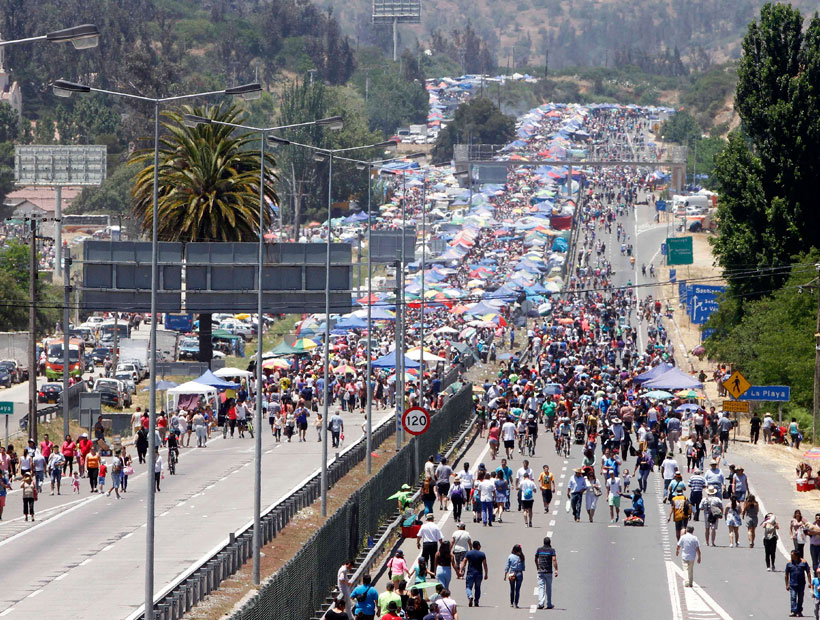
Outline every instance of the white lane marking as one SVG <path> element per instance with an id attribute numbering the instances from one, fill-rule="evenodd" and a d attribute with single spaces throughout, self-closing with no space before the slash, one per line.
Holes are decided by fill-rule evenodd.
<path id="1" fill-rule="evenodd" d="M 84 566 L 88 564 L 92 561 L 92 558 L 88 558 L 79 564 L 79 566 Z"/>
<path id="2" fill-rule="evenodd" d="M 562 479 L 566 478 L 566 474 L 560 474 L 560 478 Z"/>
<path id="3" fill-rule="evenodd" d="M 214 487 L 215 486 L 215 482 L 214 484 L 211 484 L 206 487 L 206 490 L 208 490 Z"/>
<path id="4" fill-rule="evenodd" d="M 0 612 L 0 617 L 6 616 L 7 615 L 14 611 L 15 607 L 10 607 L 8 608 L 2 612 Z"/>
<path id="5" fill-rule="evenodd" d="M 198 494 L 193 495 L 191 499 L 198 497 L 203 495 L 203 492 L 196 493 Z"/>
<path id="6" fill-rule="evenodd" d="M 555 526 L 556 522 L 556 520 L 550 520 L 549 522 L 549 526 Z"/>
<path id="7" fill-rule="evenodd" d="M 106 552 L 113 548 L 114 544 L 110 544 L 100 550 L 103 552 Z"/>
<path id="8" fill-rule="evenodd" d="M 28 595 L 27 598 L 33 598 L 42 593 L 43 589 L 42 588 L 37 590 L 36 590 Z"/>
<path id="9" fill-rule="evenodd" d="M 126 539 L 132 536 L 133 536 L 134 532 L 131 532 L 122 537 L 122 540 Z"/>
<path id="10" fill-rule="evenodd" d="M 166 511 L 160 514 L 159 517 L 163 517 L 168 515 L 169 514 L 169 510 L 166 510 Z"/>
<path id="11" fill-rule="evenodd" d="M 552 530 L 548 530 L 546 534 L 547 537 L 551 537 L 553 536 L 553 532 Z"/>
<path id="12" fill-rule="evenodd" d="M 670 561 L 665 561 L 669 595 L 673 620 L 682 620 L 682 614 L 674 568 L 675 568 L 674 563 Z"/>
<path id="13" fill-rule="evenodd" d="M 532 604 L 529 608 L 530 613 L 533 614 L 535 613 L 537 609 L 537 605 L 536 604 Z"/>
<path id="14" fill-rule="evenodd" d="M 564 484 L 563 482 L 559 482 L 558 487 L 558 488 L 562 488 Z"/>
<path id="15" fill-rule="evenodd" d="M 94 496 L 87 498 L 65 511 L 56 515 L 45 521 L 41 521 L 36 525 L 20 532 L 1 541 L 0 542 L 0 548 L 35 531 L 64 517 L 74 511 L 88 504 L 101 498 L 101 495 L 94 495 Z"/>
<path id="16" fill-rule="evenodd" d="M 693 582 L 693 589 L 711 609 L 712 611 L 720 616 L 721 620 L 732 620 L 732 617 L 708 594 L 703 589 L 697 582 Z M 673 570 L 683 578 L 686 578 L 682 568 L 670 562 Z"/>
<path id="17" fill-rule="evenodd" d="M 555 509 L 552 513 L 553 515 L 557 515 L 558 513 L 558 509 Z"/>
<path id="18" fill-rule="evenodd" d="M 86 500 L 89 498 L 81 498 L 73 501 L 62 504 L 38 511 L 36 515 L 41 518 L 43 514 L 55 511 L 78 503 Z M 7 521 L 9 523 L 23 520 L 25 516 L 19 516 L 21 517 L 14 518 Z"/>
<path id="19" fill-rule="evenodd" d="M 562 468 L 562 471 L 566 471 L 567 469 L 566 465 L 565 467 L 564 465 Z"/>
<path id="20" fill-rule="evenodd" d="M 66 571 L 54 579 L 54 581 L 60 581 L 64 579 L 68 576 L 69 572 L 70 571 Z"/>

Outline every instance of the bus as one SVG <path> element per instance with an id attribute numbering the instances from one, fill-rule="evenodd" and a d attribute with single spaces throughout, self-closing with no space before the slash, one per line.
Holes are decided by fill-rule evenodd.
<path id="1" fill-rule="evenodd" d="M 51 380 L 56 379 L 62 379 L 63 375 L 63 338 L 55 338 L 46 341 L 45 345 L 46 351 L 46 377 Z M 69 370 L 70 376 L 81 377 L 84 369 L 84 343 L 82 339 L 76 338 L 70 338 L 69 343 Z"/>
<path id="2" fill-rule="evenodd" d="M 98 328 L 98 336 L 100 341 L 104 341 L 106 340 L 113 341 L 113 338 L 115 327 L 118 332 L 118 339 L 125 339 L 130 337 L 130 329 L 128 319 L 121 319 L 118 321 L 108 320 L 100 324 Z"/>

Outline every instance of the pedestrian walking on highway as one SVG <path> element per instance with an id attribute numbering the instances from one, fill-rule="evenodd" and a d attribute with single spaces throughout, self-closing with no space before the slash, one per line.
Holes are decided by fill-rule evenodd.
<path id="1" fill-rule="evenodd" d="M 431 512 L 426 515 L 426 522 L 419 530 L 417 537 L 417 548 L 422 550 L 422 555 L 430 569 L 434 574 L 436 569 L 436 556 L 438 549 L 438 544 L 442 541 L 443 537 L 441 532 L 434 520 L 434 516 Z"/>
<path id="2" fill-rule="evenodd" d="M 776 550 L 778 538 L 777 530 L 779 530 L 779 525 L 773 513 L 767 513 L 764 518 L 762 525 L 764 552 L 767 571 L 771 572 L 775 571 L 775 564 Z"/>
<path id="3" fill-rule="evenodd" d="M 436 580 L 448 589 L 452 576 L 452 568 L 455 562 L 452 552 L 450 541 L 441 541 L 439 548 L 435 556 L 435 564 L 436 568 L 435 573 Z"/>
<path id="4" fill-rule="evenodd" d="M 460 571 L 465 577 L 466 592 L 469 607 L 479 607 L 482 581 L 488 579 L 488 566 L 485 553 L 481 549 L 481 543 L 478 541 L 473 541 L 471 550 L 466 553 L 460 565 Z"/>
<path id="5" fill-rule="evenodd" d="M 525 526 L 532 527 L 533 509 L 536 487 L 535 483 L 530 478 L 530 473 L 524 473 L 523 478 L 519 484 L 519 493 L 521 505 L 524 513 L 524 522 Z"/>
<path id="6" fill-rule="evenodd" d="M 685 584 L 686 587 L 693 587 L 693 574 L 695 562 L 701 563 L 701 552 L 699 542 L 697 538 L 694 534 L 694 526 L 688 525 L 684 534 L 678 539 L 676 549 L 676 557 L 680 556 L 682 561 L 683 567 L 686 573 L 687 580 Z"/>
<path id="7" fill-rule="evenodd" d="M 585 499 L 586 509 L 588 514 L 589 522 L 592 523 L 593 521 L 598 499 L 602 494 L 602 490 L 600 484 L 597 480 L 595 474 L 594 469 L 590 468 L 587 472 L 587 491 L 585 495 Z"/>
<path id="8" fill-rule="evenodd" d="M 545 514 L 548 514 L 550 510 L 550 506 L 555 488 L 555 480 L 553 475 L 549 470 L 549 466 L 544 463 L 543 470 L 539 476 L 539 481 Z"/>
<path id="9" fill-rule="evenodd" d="M 20 487 L 22 492 L 23 502 L 23 510 L 25 518 L 25 522 L 29 520 L 29 515 L 31 516 L 31 520 L 35 521 L 34 512 L 34 504 L 38 497 L 36 484 L 33 480 L 30 472 L 26 472 L 23 477 L 23 480 Z"/>
<path id="10" fill-rule="evenodd" d="M 76 449 L 76 445 L 70 435 L 66 435 L 61 448 L 62 453 L 65 458 L 64 469 L 63 473 L 68 472 L 69 475 L 73 475 L 73 465 Z"/>
<path id="11" fill-rule="evenodd" d="M 51 495 L 54 495 L 56 485 L 57 494 L 60 495 L 61 485 L 61 481 L 65 459 L 61 452 L 53 449 L 48 458 L 48 470 L 51 482 Z"/>
<path id="12" fill-rule="evenodd" d="M 7 493 L 8 490 L 12 490 L 12 487 L 9 482 L 7 470 L 3 469 L 0 469 L 0 519 L 1 521 L 5 505 Z"/>
<path id="13" fill-rule="evenodd" d="M 617 475 L 615 470 L 610 470 L 608 474 L 608 478 L 606 482 L 607 494 L 607 502 L 609 506 L 611 523 L 618 523 L 620 515 L 620 503 L 622 488 L 622 479 Z"/>
<path id="14" fill-rule="evenodd" d="M 127 492 L 128 477 L 133 474 L 132 457 L 127 453 L 127 448 L 123 445 L 121 458 L 122 458 L 123 467 L 121 479 L 121 490 L 124 494 Z"/>
<path id="15" fill-rule="evenodd" d="M 803 607 L 803 602 L 807 580 L 811 580 L 810 570 L 808 565 L 800 554 L 796 550 L 791 552 L 791 561 L 786 565 L 785 572 L 785 583 L 786 589 L 790 594 L 790 617 L 802 617 Z"/>
<path id="16" fill-rule="evenodd" d="M 111 464 L 111 471 L 112 485 L 107 494 L 110 497 L 112 491 L 115 492 L 117 499 L 121 498 L 119 491 L 122 480 L 122 473 L 123 467 L 121 455 L 121 450 L 117 450 Z"/>
<path id="17" fill-rule="evenodd" d="M 513 546 L 511 552 L 506 561 L 504 576 L 504 580 L 509 581 L 510 593 L 510 606 L 517 608 L 519 607 L 520 592 L 523 581 L 523 574 L 525 570 L 525 558 L 521 546 L 517 544 Z"/>
<path id="18" fill-rule="evenodd" d="M 146 462 L 146 457 L 149 443 L 148 438 L 148 431 L 142 426 L 137 433 L 135 444 L 138 456 L 139 463 L 142 464 Z"/>
<path id="19" fill-rule="evenodd" d="M 337 584 L 340 594 L 336 600 L 341 602 L 341 608 L 345 613 L 345 618 L 348 618 L 348 608 L 350 604 L 350 600 L 351 586 L 350 577 L 353 566 L 353 561 L 348 559 L 340 567 L 337 572 Z"/>
<path id="20" fill-rule="evenodd" d="M 690 493 L 689 500 L 692 507 L 694 519 L 695 521 L 699 521 L 700 513 L 700 507 L 703 497 L 703 491 L 706 485 L 706 481 L 701 472 L 700 467 L 695 467 L 692 474 L 689 479 Z"/>
<path id="21" fill-rule="evenodd" d="M 715 546 L 716 534 L 720 520 L 724 517 L 724 508 L 722 500 L 719 496 L 719 492 L 717 488 L 712 485 L 707 488 L 707 497 L 702 500 L 701 507 L 705 517 L 705 541 L 707 545 Z"/>
<path id="22" fill-rule="evenodd" d="M 582 475 L 582 471 L 580 468 L 574 469 L 574 475 L 570 480 L 568 485 L 567 494 L 575 522 L 580 522 L 581 506 L 584 492 L 587 490 L 587 485 L 586 478 Z"/>
<path id="23" fill-rule="evenodd" d="M 800 510 L 795 510 L 793 514 L 793 518 L 790 523 L 790 532 L 793 543 L 793 549 L 799 553 L 801 557 L 804 557 L 805 544 L 806 540 L 806 534 L 805 530 L 808 526 L 808 522 L 804 519 Z"/>
<path id="24" fill-rule="evenodd" d="M 457 571 L 457 577 L 462 579 L 464 572 L 462 566 L 464 557 L 468 551 L 472 549 L 472 540 L 470 535 L 466 528 L 466 524 L 459 523 L 451 538 L 451 546 Z"/>
<path id="25" fill-rule="evenodd" d="M 550 609 L 554 608 L 552 601 L 552 583 L 553 577 L 557 578 L 558 572 L 557 554 L 551 545 L 551 538 L 546 536 L 543 540 L 543 546 L 538 548 L 535 555 L 535 561 L 538 574 L 538 584 L 539 590 L 538 609 Z"/>
<path id="26" fill-rule="evenodd" d="M 467 494 L 461 483 L 461 478 L 458 474 L 454 481 L 453 486 L 450 491 L 449 495 L 452 502 L 453 510 L 453 518 L 456 523 L 461 523 L 462 510 L 467 498 Z"/>
<path id="27" fill-rule="evenodd" d="M 159 452 L 159 446 L 155 447 L 154 464 L 154 478 L 157 492 L 160 492 L 160 482 L 162 477 L 163 465 L 163 461 L 161 456 Z"/>
<path id="28" fill-rule="evenodd" d="M 92 446 L 91 450 L 86 458 L 86 469 L 89 481 L 90 489 L 93 494 L 97 492 L 98 479 L 100 464 L 100 458 L 97 452 L 96 446 Z"/>
<path id="29" fill-rule="evenodd" d="M 746 500 L 743 504 L 742 515 L 741 515 L 747 528 L 747 532 L 750 548 L 754 547 L 755 540 L 759 517 L 759 505 L 754 495 L 749 494 Z"/>

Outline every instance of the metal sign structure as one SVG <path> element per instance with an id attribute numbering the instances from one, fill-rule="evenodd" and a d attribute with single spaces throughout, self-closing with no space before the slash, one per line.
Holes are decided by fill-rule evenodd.
<path id="1" fill-rule="evenodd" d="M 481 163 L 472 165 L 473 181 L 476 184 L 507 184 L 508 167 L 504 164 Z"/>
<path id="2" fill-rule="evenodd" d="M 751 401 L 776 402 L 790 402 L 790 386 L 771 385 L 769 386 L 756 386 L 752 385 L 743 395 L 744 400 Z"/>
<path id="3" fill-rule="evenodd" d="M 6 401 L 2 401 L 4 402 L 0 402 L 0 415 L 14 415 L 14 402 Z"/>
<path id="4" fill-rule="evenodd" d="M 36 145 L 16 145 L 15 150 L 15 183 L 19 185 L 52 186 L 99 186 L 106 177 L 107 161 L 107 147 L 102 145 L 68 146 Z"/>
<path id="5" fill-rule="evenodd" d="M 724 412 L 737 413 L 749 413 L 749 402 L 744 400 L 745 401 L 723 401 L 722 405 L 722 409 Z"/>
<path id="6" fill-rule="evenodd" d="M 693 241 L 692 237 L 671 237 L 666 239 L 667 255 L 667 265 L 689 265 L 693 264 Z"/>
<path id="7" fill-rule="evenodd" d="M 158 313 L 255 312 L 257 303 L 258 245 L 254 243 L 159 243 Z M 149 312 L 151 284 L 151 242 L 86 241 L 84 245 L 84 256 L 81 304 L 87 310 Z M 266 244 L 263 268 L 263 307 L 274 314 L 325 312 L 326 260 L 327 245 L 312 243 Z M 334 243 L 331 247 L 330 292 L 330 309 L 333 314 L 351 312 L 352 256 L 350 244 Z"/>
<path id="8" fill-rule="evenodd" d="M 722 383 L 723 386 L 732 397 L 733 399 L 738 400 L 751 386 L 750 382 L 738 371 L 734 371 L 731 376 Z"/>
<path id="9" fill-rule="evenodd" d="M 373 0 L 372 7 L 372 20 L 374 24 L 413 23 L 420 23 L 421 19 L 421 0 Z"/>
<path id="10" fill-rule="evenodd" d="M 429 429 L 430 423 L 430 416 L 428 411 L 421 407 L 411 407 L 404 411 L 401 421 L 403 428 L 410 434 L 416 436 L 423 434 Z"/>
<path id="11" fill-rule="evenodd" d="M 404 255 L 409 260 L 414 260 L 416 240 L 416 230 L 415 226 L 409 226 L 405 228 L 403 234 L 401 229 L 391 230 L 374 230 L 370 232 L 371 237 L 369 250 L 370 258 L 373 263 L 393 263 L 397 258 L 401 250 L 403 237 L 404 241 Z"/>

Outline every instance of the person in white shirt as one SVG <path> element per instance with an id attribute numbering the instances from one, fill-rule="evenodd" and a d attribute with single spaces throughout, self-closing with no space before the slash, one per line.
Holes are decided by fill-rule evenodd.
<path id="1" fill-rule="evenodd" d="M 501 433 L 507 458 L 512 459 L 515 446 L 516 431 L 516 427 L 514 423 L 508 419 L 501 427 Z"/>
<path id="2" fill-rule="evenodd" d="M 443 538 L 441 531 L 435 522 L 433 513 L 428 513 L 426 517 L 426 522 L 421 527 L 417 535 L 417 548 L 423 550 L 421 554 L 430 570 L 434 572 L 436 567 L 435 558 L 438 549 L 438 545 Z"/>
<path id="3" fill-rule="evenodd" d="M 337 586 L 341 595 L 344 599 L 345 611 L 349 616 L 348 610 L 350 603 L 351 584 L 349 580 L 353 566 L 353 560 L 348 560 L 342 565 L 341 565 L 337 573 Z"/>
<path id="4" fill-rule="evenodd" d="M 161 456 L 159 452 L 159 447 L 155 447 L 154 479 L 155 477 L 156 491 L 159 492 L 160 490 L 160 482 L 162 474 L 163 468 L 163 461 Z"/>
<path id="5" fill-rule="evenodd" d="M 661 466 L 664 488 L 664 504 L 667 500 L 668 490 L 669 486 L 675 475 L 675 471 L 679 468 L 671 453 L 667 453 L 666 458 L 662 461 Z"/>
<path id="6" fill-rule="evenodd" d="M 456 567 L 460 567 L 463 559 L 467 552 L 472 549 L 472 540 L 469 532 L 467 532 L 465 523 L 460 523 L 454 532 L 451 539 L 451 548 L 456 560 Z"/>
<path id="7" fill-rule="evenodd" d="M 479 497 L 481 502 L 482 520 L 484 526 L 492 526 L 493 519 L 494 515 L 493 511 L 495 495 L 495 486 L 491 474 L 486 478 L 480 471 L 477 486 Z"/>
<path id="8" fill-rule="evenodd" d="M 694 527 L 690 524 L 686 529 L 686 533 L 681 536 L 677 543 L 676 551 L 676 555 L 681 557 L 683 566 L 686 572 L 688 581 L 685 583 L 686 587 L 693 587 L 693 573 L 695 561 L 701 564 L 701 552 L 698 539 L 694 534 Z"/>
<path id="9" fill-rule="evenodd" d="M 607 496 L 611 519 L 611 523 L 617 523 L 619 519 L 620 507 L 620 493 L 622 492 L 623 482 L 621 478 L 617 475 L 614 470 L 609 470 L 609 476 L 606 482 Z"/>
<path id="10" fill-rule="evenodd" d="M 516 485 L 518 506 L 517 510 L 521 512 L 522 506 L 522 495 L 520 486 L 525 476 L 528 476 L 530 480 L 533 480 L 533 474 L 532 470 L 529 466 L 529 461 L 524 459 L 522 467 L 517 470 L 516 475 Z"/>
<path id="11" fill-rule="evenodd" d="M 528 469 L 528 473 L 524 472 L 523 477 L 518 485 L 519 489 L 518 494 L 520 503 L 524 513 L 524 520 L 525 526 L 532 527 L 533 507 L 537 485 L 532 481 L 532 473 Z"/>

